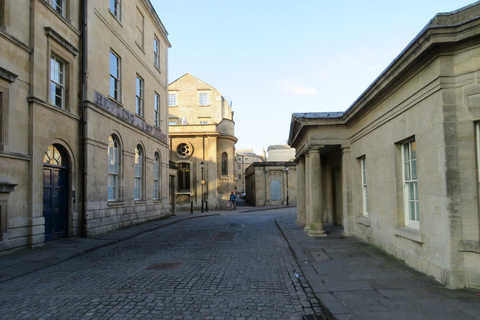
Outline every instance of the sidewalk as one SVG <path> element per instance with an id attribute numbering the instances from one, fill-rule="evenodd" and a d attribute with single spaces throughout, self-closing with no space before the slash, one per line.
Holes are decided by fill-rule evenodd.
<path id="1" fill-rule="evenodd" d="M 402 262 L 355 237 L 343 236 L 342 229 L 332 226 L 325 226 L 328 237 L 311 238 L 295 222 L 295 214 L 290 215 L 277 219 L 277 223 L 287 240 L 300 266 L 301 270 L 327 313 L 329 319 L 355 319 L 422 320 L 433 319 L 437 320 L 448 319 L 470 320 L 480 319 L 480 295 L 477 291 L 448 289 L 433 279 L 412 269 Z"/>
<path id="2" fill-rule="evenodd" d="M 202 213 L 197 211 L 193 214 L 186 212 L 179 212 L 175 215 L 164 219 L 145 223 L 118 230 L 91 238 L 67 238 L 54 241 L 48 242 L 43 246 L 35 249 L 23 249 L 8 255 L 0 256 L 0 283 L 54 265 L 96 249 L 129 239 L 137 235 L 186 220 L 216 215 L 220 213 L 214 211 Z"/>

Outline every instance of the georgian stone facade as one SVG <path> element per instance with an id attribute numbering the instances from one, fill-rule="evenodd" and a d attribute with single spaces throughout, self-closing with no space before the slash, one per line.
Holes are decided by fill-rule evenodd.
<path id="1" fill-rule="evenodd" d="M 0 254 L 16 249 L 41 245 L 46 241 L 63 237 L 90 236 L 168 215 L 170 211 L 168 196 L 167 53 L 169 45 L 166 30 L 148 0 L 123 1 L 90 1 L 2 0 L 0 7 Z M 141 90 L 137 90 L 138 79 L 142 79 Z M 112 54 L 117 58 L 116 65 L 112 63 Z M 155 181 L 153 172 L 159 172 Z"/>
<path id="2" fill-rule="evenodd" d="M 256 162 L 251 164 L 245 171 L 246 197 L 246 201 L 250 204 L 257 206 L 282 205 L 291 206 L 297 206 L 296 169 L 295 162 L 273 161 L 266 162 Z"/>
<path id="3" fill-rule="evenodd" d="M 193 206 L 194 210 L 221 209 L 226 208 L 229 197 L 231 191 L 235 191 L 235 146 L 237 139 L 234 135 L 234 128 L 233 113 L 231 105 L 215 88 L 189 74 L 187 74 L 169 84 L 169 132 L 171 159 L 178 164 L 177 178 L 176 203 L 178 209 L 189 209 Z"/>
<path id="4" fill-rule="evenodd" d="M 312 236 L 325 236 L 323 222 L 342 224 L 346 234 L 355 235 L 380 247 L 420 271 L 430 275 L 453 288 L 465 287 L 480 288 L 480 219 L 479 215 L 480 93 L 480 4 L 476 3 L 451 13 L 438 14 L 360 97 L 343 113 L 299 113 L 292 116 L 289 143 L 297 152 L 298 223 Z"/>

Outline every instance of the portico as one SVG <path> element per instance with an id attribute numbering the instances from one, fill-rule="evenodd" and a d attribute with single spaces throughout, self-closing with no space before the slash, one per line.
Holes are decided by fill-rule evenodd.
<path id="1" fill-rule="evenodd" d="M 308 114 L 293 114 L 289 142 L 292 147 L 296 148 L 297 180 L 298 195 L 297 200 L 297 224 L 305 227 L 304 230 L 312 237 L 322 237 L 326 236 L 323 223 L 342 224 L 344 211 L 343 198 L 344 200 L 343 190 L 347 190 L 342 181 L 342 150 L 348 147 L 346 135 L 346 130 L 341 117 L 342 113 L 310 113 Z M 332 131 L 316 130 L 320 125 L 328 127 Z"/>

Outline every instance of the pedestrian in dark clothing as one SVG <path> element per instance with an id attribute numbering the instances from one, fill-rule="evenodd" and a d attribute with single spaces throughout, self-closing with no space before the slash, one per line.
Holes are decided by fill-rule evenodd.
<path id="1" fill-rule="evenodd" d="M 236 196 L 233 191 L 232 191 L 230 195 L 230 201 L 231 205 L 230 206 L 230 211 L 233 208 L 234 211 L 236 208 Z"/>

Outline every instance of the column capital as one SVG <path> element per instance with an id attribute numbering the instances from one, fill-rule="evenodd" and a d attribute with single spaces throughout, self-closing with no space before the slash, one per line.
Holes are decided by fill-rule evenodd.
<path id="1" fill-rule="evenodd" d="M 307 153 L 320 153 L 321 149 L 325 148 L 324 147 L 323 145 L 321 146 L 310 146 L 307 151 L 309 152 Z"/>
<path id="2" fill-rule="evenodd" d="M 302 156 L 295 158 L 295 159 L 294 161 L 297 166 L 299 163 L 304 163 L 305 161 L 305 160 L 304 156 Z"/>

